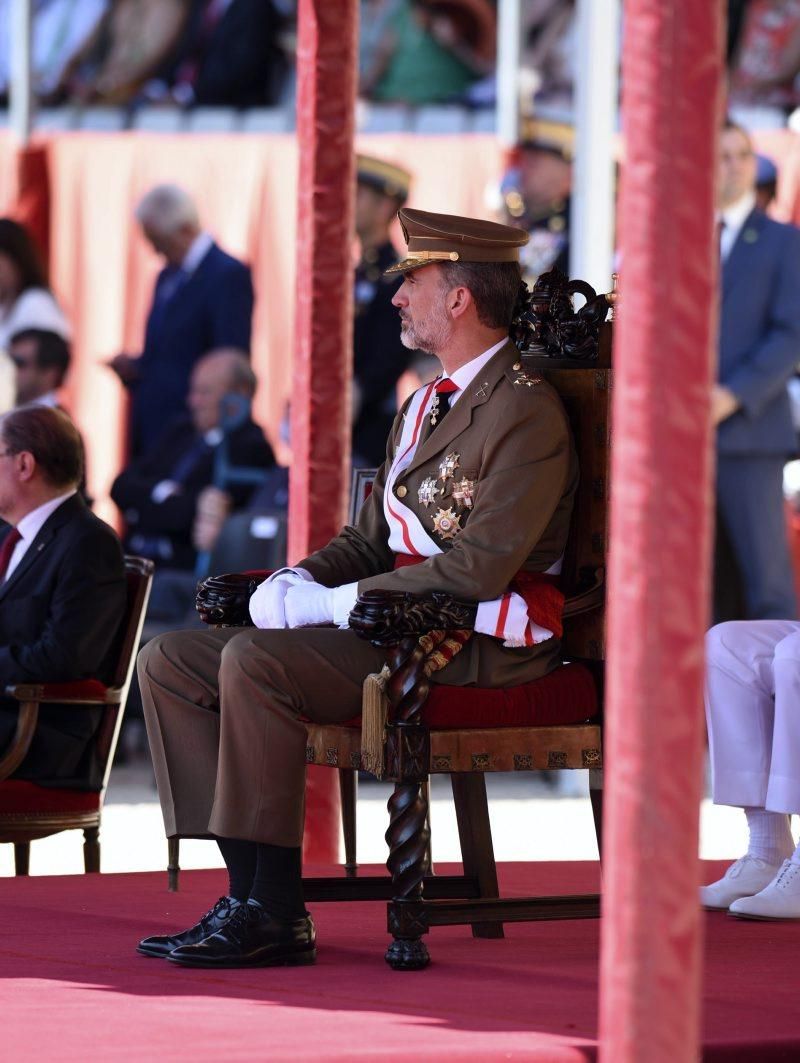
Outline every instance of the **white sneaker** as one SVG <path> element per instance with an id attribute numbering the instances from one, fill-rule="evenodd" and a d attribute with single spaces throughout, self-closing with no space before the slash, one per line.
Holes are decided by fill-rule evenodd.
<path id="1" fill-rule="evenodd" d="M 800 920 L 800 865 L 789 860 L 785 860 L 775 877 L 757 894 L 740 898 L 732 903 L 729 908 L 729 913 L 740 918 L 759 920 Z"/>
<path id="2" fill-rule="evenodd" d="M 759 858 L 746 854 L 728 868 L 722 879 L 700 888 L 700 905 L 708 910 L 729 909 L 732 903 L 743 897 L 751 897 L 762 890 L 773 880 L 782 865 L 769 863 Z"/>

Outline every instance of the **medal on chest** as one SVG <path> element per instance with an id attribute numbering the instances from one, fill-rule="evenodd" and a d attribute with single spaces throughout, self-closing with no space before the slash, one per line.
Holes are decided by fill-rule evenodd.
<path id="1" fill-rule="evenodd" d="M 475 482 L 465 477 L 458 482 L 454 482 L 452 490 L 452 498 L 455 503 L 467 509 L 473 508 Z"/>
<path id="2" fill-rule="evenodd" d="M 437 480 L 429 476 L 423 480 L 418 490 L 418 499 L 419 503 L 427 508 L 430 505 L 435 501 L 439 491 Z"/>
<path id="3" fill-rule="evenodd" d="M 459 454 L 452 452 L 441 461 L 439 468 L 439 475 L 438 479 L 445 482 L 454 476 L 455 471 L 459 466 Z"/>
<path id="4" fill-rule="evenodd" d="M 460 515 L 455 513 L 452 508 L 445 509 L 439 508 L 433 516 L 433 531 L 444 540 L 449 540 L 454 538 L 461 531 L 460 522 Z"/>

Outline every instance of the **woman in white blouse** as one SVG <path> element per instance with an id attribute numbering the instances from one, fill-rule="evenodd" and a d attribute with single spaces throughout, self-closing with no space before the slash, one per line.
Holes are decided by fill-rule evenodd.
<path id="1" fill-rule="evenodd" d="M 8 342 L 20 330 L 34 328 L 54 332 L 68 341 L 71 337 L 71 330 L 68 322 L 49 288 L 46 272 L 32 238 L 23 226 L 9 218 L 0 218 L 0 413 L 10 409 L 14 402 L 14 368 L 7 354 Z"/>

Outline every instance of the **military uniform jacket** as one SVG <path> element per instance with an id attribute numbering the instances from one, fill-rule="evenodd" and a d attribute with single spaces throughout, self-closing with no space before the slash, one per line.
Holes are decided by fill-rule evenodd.
<path id="1" fill-rule="evenodd" d="M 478 373 L 449 412 L 426 437 L 424 430 L 410 463 L 391 485 L 392 495 L 409 507 L 443 550 L 415 565 L 395 569 L 384 505 L 387 479 L 413 395 L 398 414 L 388 441 L 386 458 L 355 527 L 347 527 L 327 546 L 299 563 L 321 584 L 333 587 L 358 580 L 359 592 L 371 589 L 402 590 L 420 593 L 442 590 L 462 599 L 483 602 L 500 597 L 518 571 L 546 572 L 561 559 L 565 547 L 578 472 L 569 426 L 559 398 L 549 385 L 528 375 L 519 365 L 517 348 L 509 341 Z M 560 663 L 559 643 L 554 638 L 529 648 L 506 648 L 492 636 L 475 635 L 454 661 L 436 677 L 445 682 L 494 686 L 519 684 L 541 676 Z M 456 497 L 463 479 L 471 483 L 471 508 Z M 457 528 L 440 528 L 448 510 L 458 517 Z M 434 481 L 438 484 L 435 500 L 424 505 Z"/>

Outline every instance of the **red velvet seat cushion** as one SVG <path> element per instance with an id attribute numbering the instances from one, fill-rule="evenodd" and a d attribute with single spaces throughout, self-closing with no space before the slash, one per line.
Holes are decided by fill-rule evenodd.
<path id="1" fill-rule="evenodd" d="M 516 687 L 502 688 L 457 687 L 433 684 L 423 711 L 423 719 L 430 730 L 477 729 L 534 726 L 556 726 L 589 721 L 599 713 L 596 684 L 590 670 L 578 663 L 569 663 L 537 680 Z M 346 722 L 343 726 L 360 728 L 360 717 Z"/>
<path id="2" fill-rule="evenodd" d="M 598 711 L 597 689 L 592 674 L 584 665 L 573 663 L 565 665 L 534 681 L 516 687 L 500 688 L 456 687 L 433 684 L 422 716 L 431 730 L 474 729 L 531 726 L 551 726 L 584 722 L 595 716 Z"/>
<path id="3" fill-rule="evenodd" d="M 78 699 L 85 698 L 89 699 L 104 698 L 108 688 L 101 681 L 94 679 L 81 680 L 42 684 L 45 697 L 56 699 L 62 698 L 67 699 Z"/>
<path id="4" fill-rule="evenodd" d="M 100 793 L 43 787 L 31 782 L 11 779 L 0 782 L 0 815 L 14 813 L 74 813 L 98 811 L 100 805 Z"/>

